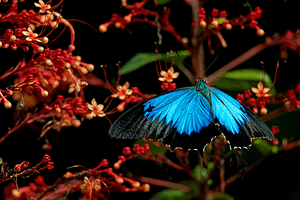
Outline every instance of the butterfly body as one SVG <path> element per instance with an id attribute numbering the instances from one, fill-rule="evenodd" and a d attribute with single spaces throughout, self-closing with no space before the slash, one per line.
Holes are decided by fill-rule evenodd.
<path id="1" fill-rule="evenodd" d="M 189 149 L 194 148 L 198 149 L 202 148 L 214 138 L 222 133 L 233 148 L 248 148 L 251 144 L 253 138 L 266 138 L 272 141 L 273 135 L 266 125 L 253 113 L 239 102 L 225 93 L 215 88 L 208 86 L 203 79 L 197 79 L 194 87 L 190 87 L 180 88 L 154 97 L 134 106 L 122 115 L 112 126 L 109 131 L 110 137 L 129 139 L 139 139 L 143 138 L 156 140 L 160 139 L 172 148 L 180 147 L 178 148 Z"/>

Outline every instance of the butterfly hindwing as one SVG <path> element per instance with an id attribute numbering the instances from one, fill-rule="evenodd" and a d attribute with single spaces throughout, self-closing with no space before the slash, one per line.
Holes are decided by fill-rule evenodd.
<path id="1" fill-rule="evenodd" d="M 230 96 L 223 92 L 215 88 L 211 88 L 211 99 L 213 110 L 214 116 L 221 127 L 221 129 L 226 138 L 230 143 L 231 147 L 248 148 L 251 144 L 253 138 L 266 138 L 270 140 L 274 139 L 273 135 L 267 126 L 260 120 L 258 116 L 253 113 L 253 112 L 236 100 Z"/>

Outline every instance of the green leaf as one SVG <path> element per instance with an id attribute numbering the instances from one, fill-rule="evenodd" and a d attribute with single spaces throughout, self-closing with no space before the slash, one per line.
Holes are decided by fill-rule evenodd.
<path id="1" fill-rule="evenodd" d="M 134 142 L 136 144 L 142 145 L 141 146 L 145 144 L 148 144 L 150 148 L 150 152 L 154 155 L 160 155 L 166 153 L 167 149 L 162 146 L 157 146 L 153 144 L 150 142 L 146 142 L 145 140 L 141 139 Z"/>
<path id="2" fill-rule="evenodd" d="M 192 170 L 193 174 L 198 181 L 199 179 L 199 181 L 207 178 L 208 174 L 208 169 L 204 168 L 199 165 L 198 165 Z"/>
<path id="3" fill-rule="evenodd" d="M 261 70 L 257 69 L 240 69 L 238 70 L 230 71 L 222 75 L 214 86 L 222 90 L 232 90 L 230 91 L 239 90 L 244 90 L 251 89 L 251 87 L 257 87 L 258 82 L 263 81 L 264 81 L 265 86 L 266 88 L 270 88 L 274 85 L 273 84 L 271 77 L 265 72 Z M 276 91 L 274 87 L 273 88 L 270 92 L 273 96 L 276 92 Z"/>
<path id="4" fill-rule="evenodd" d="M 135 71 L 148 64 L 151 63 L 155 62 L 157 59 L 157 53 L 149 52 L 147 53 L 138 53 L 135 55 L 121 67 L 121 74 L 124 75 L 132 72 Z M 186 50 L 181 50 L 176 52 L 180 55 L 180 57 L 175 53 L 174 55 L 173 53 L 174 61 L 174 65 L 177 66 L 181 66 L 182 64 L 182 59 L 184 59 L 190 56 L 190 52 Z M 163 63 L 166 58 L 167 63 L 171 63 L 173 62 L 172 53 L 166 54 L 159 53 L 159 57 L 162 61 Z"/>
<path id="5" fill-rule="evenodd" d="M 207 199 L 211 200 L 234 200 L 234 198 L 230 195 L 225 193 L 217 192 L 218 193 L 213 193 L 210 198 Z"/>
<path id="6" fill-rule="evenodd" d="M 192 199 L 192 195 L 183 191 L 174 189 L 165 189 L 153 195 L 150 199 L 151 200 L 183 200 L 187 200 Z"/>
<path id="7" fill-rule="evenodd" d="M 156 0 L 156 3 L 159 5 L 163 5 L 168 3 L 172 1 L 173 0 Z"/>
<path id="8" fill-rule="evenodd" d="M 273 145 L 269 142 L 265 140 L 261 139 L 257 139 L 259 140 L 255 140 L 253 143 L 253 144 L 258 150 L 260 152 L 263 154 L 266 154 L 275 153 L 274 150 Z"/>

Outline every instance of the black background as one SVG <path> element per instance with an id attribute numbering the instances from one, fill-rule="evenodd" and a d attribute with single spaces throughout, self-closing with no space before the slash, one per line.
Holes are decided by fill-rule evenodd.
<path id="1" fill-rule="evenodd" d="M 45 177 L 47 184 L 51 184 L 65 173 L 68 166 L 77 165 L 83 165 L 88 168 L 93 168 L 105 157 L 112 165 L 121 153 L 123 146 L 131 145 L 130 141 L 111 140 L 107 135 L 110 124 L 105 118 L 96 118 L 90 121 L 86 119 L 79 128 L 63 128 L 59 134 L 54 129 L 46 133 L 54 149 L 49 152 L 42 152 L 43 139 L 38 141 L 40 123 L 37 127 L 25 127 L 13 134 L 0 145 L 0 155 L 11 167 L 25 160 L 29 160 L 32 166 L 40 161 L 45 153 L 49 153 L 56 168 L 49 171 L 42 171 L 41 175 Z M 104 78 L 100 65 L 107 65 L 108 77 L 117 79 L 117 70 L 116 63 L 121 60 L 121 65 L 138 52 L 154 52 L 155 48 L 154 42 L 157 41 L 156 28 L 146 24 L 132 24 L 123 30 L 110 26 L 106 33 L 98 33 L 83 23 L 77 22 L 71 22 L 75 30 L 75 43 L 76 49 L 72 54 L 81 56 L 83 62 L 94 64 L 95 68 L 93 73 L 100 78 Z M 296 199 L 300 197 L 299 149 L 273 156 L 254 170 L 244 176 L 244 179 L 226 188 L 228 193 L 238 199 L 272 199 Z M 259 26 L 265 30 L 265 36 L 261 37 L 257 36 L 255 30 L 248 28 L 241 30 L 238 26 L 229 31 L 225 30 L 221 32 L 228 44 L 227 49 L 219 49 L 220 54 L 216 62 L 208 71 L 208 75 L 229 62 L 250 48 L 264 41 L 267 36 L 271 36 L 275 33 L 284 34 L 286 30 L 297 30 L 299 26 L 299 2 L 278 0 L 272 1 L 248 1 L 253 9 L 257 6 L 263 9 L 262 18 L 258 20 Z M 67 19 L 78 19 L 89 24 L 98 30 L 99 25 L 109 21 L 111 14 L 121 12 L 127 15 L 127 10 L 121 7 L 120 1 L 103 0 L 93 1 L 66 1 L 62 3 L 61 15 Z M 128 80 L 132 86 L 138 86 L 142 92 L 150 94 L 162 92 L 157 77 L 154 63 L 130 74 L 122 76 L 121 84 Z M 299 75 L 300 71 L 298 53 L 291 51 L 275 85 L 278 92 L 283 92 L 294 87 L 299 81 Z M 182 1 L 174 0 L 167 5 L 171 10 L 170 20 L 180 35 L 189 38 L 191 31 L 191 9 Z M 273 78 L 277 61 L 282 61 L 279 57 L 279 47 L 275 46 L 260 53 L 236 68 L 260 68 L 260 61 L 263 61 L 266 72 Z M 299 139 L 299 111 L 280 116 L 266 123 L 270 126 L 278 125 L 281 131 L 278 139 L 287 138 Z M 227 11 L 229 18 L 249 14 L 249 8 L 242 5 L 247 1 L 223 1 L 206 1 L 205 6 L 207 12 L 214 8 Z M 164 169 L 148 162 L 132 162 L 129 167 L 134 171 L 143 175 L 168 180 L 168 176 L 164 175 Z M 0 49 L 1 57 L 1 72 L 5 72 L 9 67 L 14 66 L 24 57 L 30 56 L 20 50 L 14 52 L 8 49 Z M 163 38 L 159 51 L 163 53 L 171 49 L 175 51 L 184 49 L 173 36 L 161 30 Z M 110 92 L 98 87 L 90 86 L 85 89 L 86 101 L 96 98 L 98 103 L 102 103 Z M 13 112 L 16 102 L 12 102 L 13 106 L 9 111 L 0 106 L 0 111 L 3 118 L 1 135 L 5 135 L 8 126 L 13 127 Z M 69 32 L 67 29 L 58 40 L 49 45 L 50 49 L 62 48 L 67 49 L 70 42 Z M 147 194 L 126 194 L 122 198 L 145 199 L 161 188 L 153 187 L 152 192 Z M 191 85 L 182 73 L 176 81 L 178 87 Z M 20 10 L 25 8 L 37 10 L 31 0 L 20 4 Z M 1 90 L 12 84 L 13 79 L 8 79 L 1 82 Z M 207 52 L 205 58 L 206 66 L 210 64 L 215 57 Z M 57 36 L 62 29 L 62 25 L 49 36 L 50 41 Z M 0 30 L 4 33 L 4 29 L 12 27 L 7 23 L 2 23 Z M 19 180 L 20 187 L 33 180 L 29 179 Z M 108 116 L 112 122 L 118 117 L 118 113 Z M 156 9 L 151 1 L 146 7 L 150 9 Z M 58 13 L 61 7 L 57 7 Z M 171 181 L 177 181 L 176 177 Z M 58 2 L 54 1 L 52 6 Z M 184 178 L 179 176 L 178 180 Z"/>

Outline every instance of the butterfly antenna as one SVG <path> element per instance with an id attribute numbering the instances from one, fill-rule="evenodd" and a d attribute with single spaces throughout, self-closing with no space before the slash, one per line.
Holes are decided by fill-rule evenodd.
<path id="1" fill-rule="evenodd" d="M 175 51 L 179 58 L 181 58 L 184 63 L 196 74 L 199 79 L 201 77 L 196 73 L 195 72 L 191 66 L 179 55 L 177 51 Z M 205 73 L 206 75 L 207 70 L 213 65 L 219 56 L 220 55 L 220 51 L 218 54 L 208 67 L 205 71 L 204 75 Z"/>
<path id="2" fill-rule="evenodd" d="M 210 64 L 205 71 L 206 72 L 204 73 L 205 75 L 208 70 L 215 62 L 219 56 L 220 55 L 220 51 L 218 54 Z"/>
<path id="3" fill-rule="evenodd" d="M 199 76 L 189 64 L 179 55 L 177 51 L 175 51 L 178 57 L 184 62 L 186 66 L 192 70 L 192 73 L 193 71 L 195 75 L 196 74 L 199 79 L 200 77 Z M 191 75 L 192 75 L 192 74 L 191 73 Z"/>

